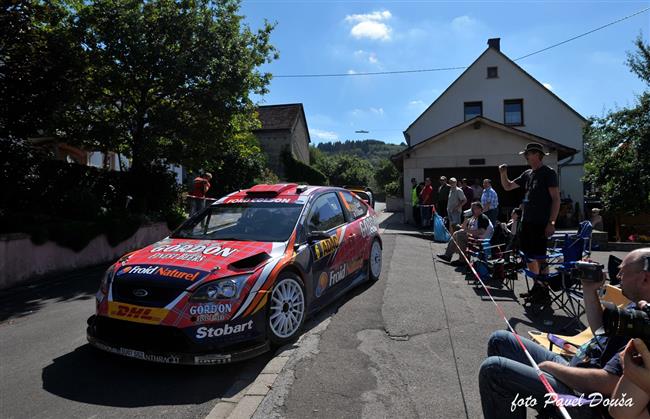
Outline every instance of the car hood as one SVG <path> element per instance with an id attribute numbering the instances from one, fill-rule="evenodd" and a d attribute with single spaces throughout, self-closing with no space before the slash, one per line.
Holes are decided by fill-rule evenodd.
<path id="1" fill-rule="evenodd" d="M 283 255 L 286 248 L 286 243 L 209 240 L 195 240 L 166 238 L 158 242 L 132 253 L 120 260 L 116 270 L 116 279 L 122 277 L 137 278 L 144 280 L 148 279 L 189 286 L 206 278 L 208 274 L 212 272 L 216 278 L 240 274 L 255 270 L 273 258 Z"/>

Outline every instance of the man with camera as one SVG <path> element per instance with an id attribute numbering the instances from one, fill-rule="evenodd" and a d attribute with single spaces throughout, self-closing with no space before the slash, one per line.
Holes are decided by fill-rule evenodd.
<path id="1" fill-rule="evenodd" d="M 490 338 L 488 345 L 488 358 L 482 363 L 479 373 L 479 384 L 484 418 L 526 418 L 526 407 L 537 409 L 547 408 L 554 409 L 545 388 L 513 334 L 506 331 L 496 331 Z M 612 395 L 623 371 L 620 354 L 630 338 L 628 336 L 596 336 L 580 348 L 570 361 L 523 337 L 519 337 L 556 392 L 560 394 L 584 394 L 586 398 L 592 393 L 599 393 L 606 397 Z M 618 276 L 623 294 L 633 302 L 650 299 L 650 247 L 631 252 L 623 259 Z M 603 322 L 604 311 L 597 292 L 604 282 L 604 275 L 597 277 L 602 280 L 591 281 L 588 275 L 580 275 L 583 286 L 585 308 L 589 325 L 592 331 L 596 331 L 602 327 L 606 330 L 616 329 Z M 573 418 L 601 418 L 600 409 L 583 406 L 568 409 Z M 650 329 L 648 324 L 644 330 Z"/>

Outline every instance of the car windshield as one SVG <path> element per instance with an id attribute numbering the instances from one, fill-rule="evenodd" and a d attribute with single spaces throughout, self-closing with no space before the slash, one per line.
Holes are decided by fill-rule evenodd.
<path id="1" fill-rule="evenodd" d="M 293 231 L 302 208 L 300 204 L 256 202 L 252 203 L 222 204 L 209 207 L 199 216 L 186 221 L 171 237 L 176 238 L 184 238 L 206 240 L 229 240 L 275 242 L 287 241 Z"/>

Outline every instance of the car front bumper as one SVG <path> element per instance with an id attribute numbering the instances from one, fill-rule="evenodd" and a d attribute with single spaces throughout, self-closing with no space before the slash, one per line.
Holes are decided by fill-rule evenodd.
<path id="1" fill-rule="evenodd" d="M 95 325 L 97 316 L 92 316 L 88 319 L 87 340 L 91 345 L 103 351 L 127 357 L 146 361 L 169 364 L 194 365 L 213 365 L 224 364 L 246 360 L 260 355 L 270 350 L 270 345 L 268 341 L 254 341 L 247 345 L 239 345 L 235 347 L 218 350 L 209 349 L 205 351 L 195 351 L 187 352 L 176 350 L 157 350 L 153 348 L 143 348 L 136 345 L 131 345 L 127 342 L 115 342 L 98 335 Z"/>

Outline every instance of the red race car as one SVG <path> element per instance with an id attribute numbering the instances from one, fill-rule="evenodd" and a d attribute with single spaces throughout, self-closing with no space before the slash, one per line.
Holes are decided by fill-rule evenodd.
<path id="1" fill-rule="evenodd" d="M 96 296 L 96 314 L 88 319 L 87 338 L 93 346 L 112 353 L 148 361 L 179 364 L 221 364 L 249 358 L 265 352 L 273 345 L 282 345 L 296 338 L 308 316 L 363 281 L 378 279 L 381 273 L 382 245 L 374 210 L 348 191 L 341 188 L 279 184 L 257 186 L 228 195 L 189 219 L 168 237 L 154 244 L 124 256 L 107 270 Z"/>

